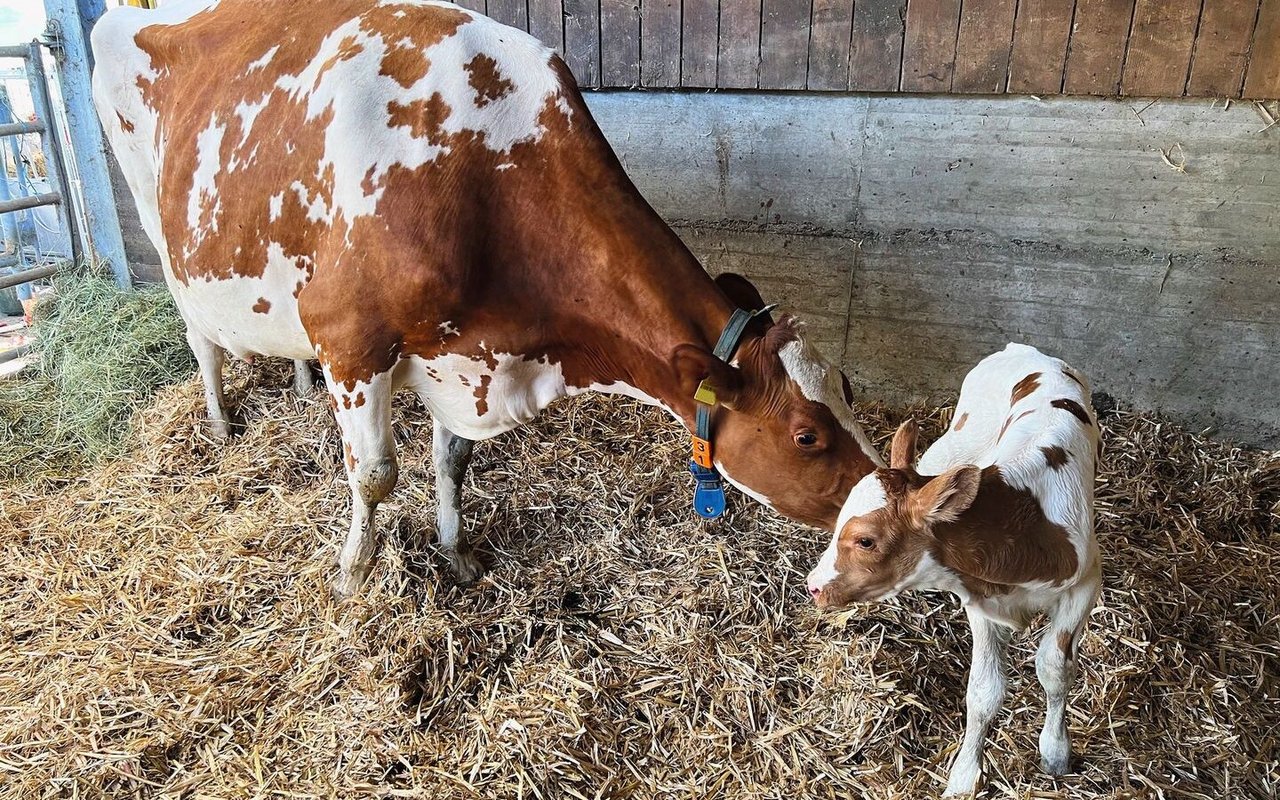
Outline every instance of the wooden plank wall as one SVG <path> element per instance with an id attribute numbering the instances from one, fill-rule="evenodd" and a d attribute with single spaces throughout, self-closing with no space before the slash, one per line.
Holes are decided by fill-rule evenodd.
<path id="1" fill-rule="evenodd" d="M 532 33 L 561 53 L 582 85 L 589 88 L 696 88 L 985 94 L 1178 96 L 1280 99 L 1280 0 L 460 0 L 460 4 Z"/>

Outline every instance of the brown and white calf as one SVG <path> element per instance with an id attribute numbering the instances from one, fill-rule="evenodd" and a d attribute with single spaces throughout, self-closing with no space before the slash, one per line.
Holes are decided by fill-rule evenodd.
<path id="1" fill-rule="evenodd" d="M 464 582 L 481 571 L 462 531 L 459 491 L 474 443 L 527 423 L 557 398 L 591 390 L 622 394 L 663 406 L 692 429 L 699 385 L 706 380 L 717 398 L 712 431 L 715 464 L 731 483 L 790 517 L 831 530 L 850 487 L 881 462 L 853 416 L 841 374 L 812 351 L 795 321 L 757 318 L 728 360 L 713 355 L 713 346 L 737 306 L 759 308 L 763 300 L 745 279 L 713 280 L 637 192 L 597 127 L 563 62 L 535 38 L 457 6 L 442 2 L 178 0 L 153 11 L 124 7 L 107 12 L 93 32 L 95 101 L 183 318 L 206 385 L 211 420 L 226 430 L 220 370 L 225 352 L 320 360 L 342 435 L 354 510 L 335 589 L 350 594 L 368 575 L 377 546 L 374 510 L 398 481 L 390 398 L 398 388 L 417 392 L 433 416 L 440 542 Z"/>
<path id="2" fill-rule="evenodd" d="M 809 591 L 821 608 L 885 599 L 905 590 L 945 590 L 960 596 L 972 628 L 973 656 L 967 691 L 968 720 L 963 743 L 951 770 L 946 794 L 965 794 L 977 788 L 984 737 L 1006 694 L 1006 649 L 1011 633 L 1025 628 L 1038 613 L 1046 612 L 1050 622 L 1037 652 L 1036 671 L 1047 696 L 1046 720 L 1040 738 L 1043 769 L 1055 775 L 1068 771 L 1070 751 L 1064 704 L 1075 674 L 1078 642 L 1100 588 L 1099 554 L 1094 535 L 1094 483 L 1099 434 L 1086 380 L 1063 362 L 1024 345 L 1014 344 L 980 362 L 965 378 L 951 427 L 912 468 L 917 430 L 913 421 L 902 424 L 893 439 L 889 469 L 878 469 L 855 486 L 842 509 L 833 539 L 808 579 Z"/>

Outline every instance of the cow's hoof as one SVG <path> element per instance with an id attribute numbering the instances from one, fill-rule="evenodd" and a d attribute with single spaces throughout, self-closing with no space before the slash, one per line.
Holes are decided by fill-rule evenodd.
<path id="1" fill-rule="evenodd" d="M 209 419 L 207 422 L 207 429 L 211 438 L 218 442 L 226 442 L 230 437 L 230 425 L 227 420 L 219 419 Z"/>
<path id="2" fill-rule="evenodd" d="M 485 569 L 479 558 L 472 551 L 450 552 L 450 563 L 457 584 L 464 587 L 473 585 L 483 576 Z"/>
<path id="3" fill-rule="evenodd" d="M 1052 757 L 1042 754 L 1041 767 L 1044 772 L 1050 775 L 1057 776 L 1066 775 L 1069 771 L 1070 761 L 1069 752 L 1065 755 Z"/>
<path id="4" fill-rule="evenodd" d="M 330 593 L 335 602 L 341 603 L 351 600 L 359 593 L 363 583 L 362 579 L 354 575 L 341 574 L 333 580 L 330 586 Z"/>

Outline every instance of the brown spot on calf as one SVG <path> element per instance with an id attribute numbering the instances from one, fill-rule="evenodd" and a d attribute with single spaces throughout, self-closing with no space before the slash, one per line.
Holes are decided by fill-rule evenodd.
<path id="1" fill-rule="evenodd" d="M 1070 631 L 1060 631 L 1057 637 L 1057 644 L 1064 657 L 1067 661 L 1073 660 L 1075 656 L 1074 649 L 1074 637 Z"/>
<path id="2" fill-rule="evenodd" d="M 267 314 L 271 307 L 271 303 L 265 298 L 260 297 L 252 308 L 253 312 L 261 314 Z"/>
<path id="3" fill-rule="evenodd" d="M 1015 404 L 1032 394 L 1039 386 L 1040 371 L 1028 375 L 1021 379 L 1013 388 L 1010 401 L 1011 405 Z"/>
<path id="4" fill-rule="evenodd" d="M 117 111 L 116 114 L 122 129 L 127 132 L 130 133 L 134 132 L 135 128 L 134 124 L 125 118 L 121 113 Z"/>
<path id="5" fill-rule="evenodd" d="M 1057 445 L 1043 446 L 1040 448 L 1045 456 L 1047 466 L 1056 471 L 1065 466 L 1068 460 L 1068 454 L 1063 448 Z"/>
<path id="6" fill-rule="evenodd" d="M 969 413 L 965 412 L 957 419 L 953 427 L 954 431 L 959 431 L 963 429 L 969 417 Z"/>
<path id="7" fill-rule="evenodd" d="M 1051 405 L 1057 408 L 1068 411 L 1078 418 L 1084 425 L 1088 426 L 1092 425 L 1092 421 L 1083 407 L 1076 401 L 1066 398 L 1052 400 Z"/>
<path id="8" fill-rule="evenodd" d="M 1012 424 L 1035 412 L 1033 409 L 1021 413 L 1017 418 L 1010 417 L 1006 419 L 1001 428 L 997 438 L 997 443 L 1001 440 L 1006 431 Z"/>

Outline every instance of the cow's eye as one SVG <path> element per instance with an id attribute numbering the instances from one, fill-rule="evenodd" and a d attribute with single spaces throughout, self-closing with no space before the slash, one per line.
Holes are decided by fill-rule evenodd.
<path id="1" fill-rule="evenodd" d="M 816 433 L 809 431 L 805 431 L 796 434 L 794 438 L 796 443 L 799 447 L 806 448 L 815 446 L 818 442 L 818 437 Z"/>
<path id="2" fill-rule="evenodd" d="M 871 550 L 875 548 L 875 542 L 873 539 L 866 537 L 861 537 L 856 540 L 856 544 L 863 550 Z"/>

